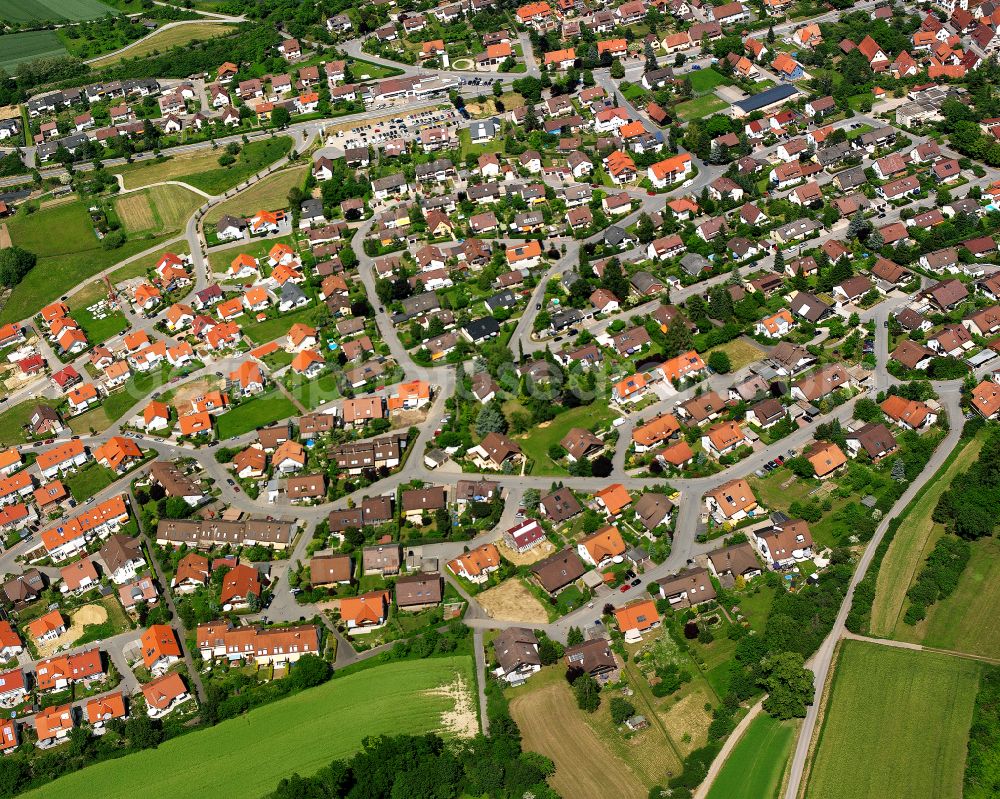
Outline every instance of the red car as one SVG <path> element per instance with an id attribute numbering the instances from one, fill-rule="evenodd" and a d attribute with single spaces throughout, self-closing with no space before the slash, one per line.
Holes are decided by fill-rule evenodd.
<path id="1" fill-rule="evenodd" d="M 626 593 L 630 588 L 629 584 L 625 582 L 619 589 L 621 593 Z"/>

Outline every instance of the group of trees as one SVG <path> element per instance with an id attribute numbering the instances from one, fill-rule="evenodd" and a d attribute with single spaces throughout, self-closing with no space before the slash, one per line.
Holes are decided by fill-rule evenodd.
<path id="1" fill-rule="evenodd" d="M 946 525 L 949 530 L 965 540 L 973 540 L 992 534 L 1000 514 L 1000 431 L 994 431 L 989 434 L 976 462 L 971 468 L 956 478 L 941 496 L 931 516 L 935 522 Z"/>
<path id="2" fill-rule="evenodd" d="M 951 595 L 957 587 L 960 578 L 971 556 L 971 547 L 967 540 L 945 535 L 938 541 L 928 557 L 923 568 L 907 592 L 910 603 L 904 616 L 905 624 L 914 625 L 925 617 L 928 606 Z"/>
<path id="3" fill-rule="evenodd" d="M 0 250 L 0 285 L 8 287 L 16 286 L 36 265 L 37 259 L 35 254 L 17 246 L 12 246 Z"/>

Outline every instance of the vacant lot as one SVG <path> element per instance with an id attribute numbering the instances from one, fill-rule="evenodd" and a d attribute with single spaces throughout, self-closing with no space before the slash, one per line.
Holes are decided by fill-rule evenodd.
<path id="1" fill-rule="evenodd" d="M 162 233 L 180 230 L 197 207 L 204 201 L 200 196 L 180 186 L 171 185 L 152 187 L 144 191 L 128 193 L 116 198 L 114 207 L 127 233 Z"/>
<path id="2" fill-rule="evenodd" d="M 701 70 L 692 72 L 688 75 L 695 93 L 700 95 L 712 92 L 717 86 L 724 85 L 730 85 L 732 81 L 713 69 L 703 69 Z"/>
<path id="3" fill-rule="evenodd" d="M 765 352 L 748 341 L 737 339 L 713 348 L 706 353 L 704 357 L 706 361 L 713 352 L 720 351 L 725 353 L 729 358 L 731 365 L 731 371 L 735 372 L 764 357 Z"/>
<path id="4" fill-rule="evenodd" d="M 941 495 L 950 485 L 956 475 L 967 470 L 975 461 L 985 439 L 979 437 L 968 443 L 950 464 L 936 474 L 903 518 L 880 566 L 876 584 L 876 597 L 873 605 L 870 625 L 871 633 L 877 636 L 892 636 L 894 629 L 905 627 L 901 621 L 906 601 L 906 593 L 925 558 L 944 531 L 943 526 L 932 522 L 931 515 Z"/>
<path id="5" fill-rule="evenodd" d="M 606 799 L 612 797 L 623 799 L 637 799 L 647 795 L 647 789 L 629 766 L 613 754 L 592 729 L 577 706 L 569 685 L 560 679 L 533 689 L 529 683 L 526 691 L 515 696 L 510 705 L 510 709 L 522 732 L 524 749 L 541 753 L 552 759 L 557 768 L 550 780 L 551 784 L 561 796 L 577 799 Z"/>
<path id="6" fill-rule="evenodd" d="M 279 420 L 295 415 L 297 410 L 294 404 L 282 394 L 276 391 L 248 401 L 217 417 L 218 436 L 220 440 L 233 438 Z"/>
<path id="7" fill-rule="evenodd" d="M 132 189 L 168 180 L 182 181 L 211 194 L 219 194 L 237 185 L 256 172 L 288 153 L 292 143 L 291 137 L 279 136 L 249 143 L 245 145 L 236 162 L 228 167 L 219 167 L 218 159 L 223 153 L 221 149 L 212 150 L 208 148 L 150 163 L 126 165 L 115 167 L 108 171 L 123 175 L 126 188 Z"/>
<path id="8" fill-rule="evenodd" d="M 1000 542 L 995 538 L 985 538 L 972 543 L 972 555 L 954 593 L 946 599 L 931 606 L 926 619 L 914 626 L 909 626 L 900 621 L 893 632 L 893 638 L 921 643 L 926 646 L 1000 659 Z"/>
<path id="9" fill-rule="evenodd" d="M 549 619 L 548 611 L 534 595 L 515 577 L 504 582 L 479 594 L 476 599 L 483 607 L 491 618 L 503 621 L 516 621 L 538 623 L 547 623 Z"/>
<path id="10" fill-rule="evenodd" d="M 294 773 L 311 774 L 335 759 L 353 754 L 366 736 L 437 731 L 448 733 L 447 723 L 455 710 L 455 699 L 439 689 L 453 684 L 458 676 L 472 685 L 471 659 L 465 655 L 383 665 L 353 674 L 260 708 L 216 726 L 177 738 L 154 749 L 82 770 L 24 796 L 34 799 L 75 799 L 89 785 L 102 784 L 102 799 L 130 799 L 137 795 L 216 799 L 220 785 L 226 785 L 226 795 L 256 797 L 273 790 L 280 779 Z"/>
<path id="11" fill-rule="evenodd" d="M 163 52 L 173 47 L 199 41 L 203 41 L 230 33 L 236 26 L 218 22 L 195 22 L 159 31 L 116 54 L 104 57 L 91 62 L 95 68 L 101 68 L 125 59 L 147 56 L 156 52 Z"/>
<path id="12" fill-rule="evenodd" d="M 288 193 L 291 188 L 301 185 L 306 176 L 307 166 L 300 166 L 281 171 L 261 180 L 237 196 L 215 206 L 207 213 L 205 223 L 210 226 L 226 214 L 238 217 L 249 217 L 261 209 L 270 210 L 288 207 Z"/>
<path id="13" fill-rule="evenodd" d="M 109 13 L 115 13 L 114 9 L 96 0 L 0 0 L 0 20 L 12 22 L 48 22 L 77 21 L 95 19 Z"/>
<path id="14" fill-rule="evenodd" d="M 722 111 L 728 107 L 728 103 L 712 94 L 710 94 L 687 101 L 676 106 L 677 113 L 679 117 L 685 120 L 699 119 Z"/>
<path id="15" fill-rule="evenodd" d="M 961 798 L 967 740 L 981 666 L 975 662 L 939 654 L 906 650 L 849 640 L 843 643 L 805 796 L 817 799 L 881 799 L 885 797 L 934 797 L 938 799 Z"/>
<path id="16" fill-rule="evenodd" d="M 732 751 L 709 790 L 708 799 L 776 799 L 794 738 L 795 725 L 791 722 L 782 722 L 762 713 L 750 725 L 743 737 Z"/>
<path id="17" fill-rule="evenodd" d="M 295 242 L 292 235 L 271 238 L 252 240 L 248 242 L 244 241 L 241 246 L 231 247 L 213 252 L 208 257 L 209 264 L 213 272 L 224 273 L 228 271 L 233 260 L 240 254 L 246 254 L 258 260 L 261 268 L 265 274 L 270 268 L 266 262 L 267 253 L 278 243 L 284 243 L 295 248 Z"/>
<path id="18" fill-rule="evenodd" d="M 67 52 L 64 46 L 55 32 L 50 30 L 38 30 L 8 34 L 3 37 L 4 51 L 0 58 L 0 68 L 12 73 L 20 63 L 30 61 L 41 58 L 65 56 Z M 5 6 L 0 3 L 0 10 Z"/>

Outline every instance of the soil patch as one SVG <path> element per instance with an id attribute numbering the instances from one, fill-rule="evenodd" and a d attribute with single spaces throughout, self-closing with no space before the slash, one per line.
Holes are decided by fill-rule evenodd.
<path id="1" fill-rule="evenodd" d="M 512 578 L 479 594 L 477 600 L 491 618 L 503 621 L 514 621 L 538 623 L 548 623 L 549 617 L 546 609 L 542 604 L 518 578 Z"/>

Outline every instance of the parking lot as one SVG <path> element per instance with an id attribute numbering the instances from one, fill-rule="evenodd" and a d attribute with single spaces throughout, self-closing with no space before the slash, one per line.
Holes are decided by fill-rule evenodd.
<path id="1" fill-rule="evenodd" d="M 327 145 L 343 149 L 355 147 L 377 146 L 387 141 L 400 138 L 409 139 L 418 135 L 421 130 L 432 127 L 450 128 L 459 126 L 461 115 L 453 108 L 427 110 L 408 114 L 398 117 L 386 117 L 380 120 L 336 132 L 327 138 Z"/>

